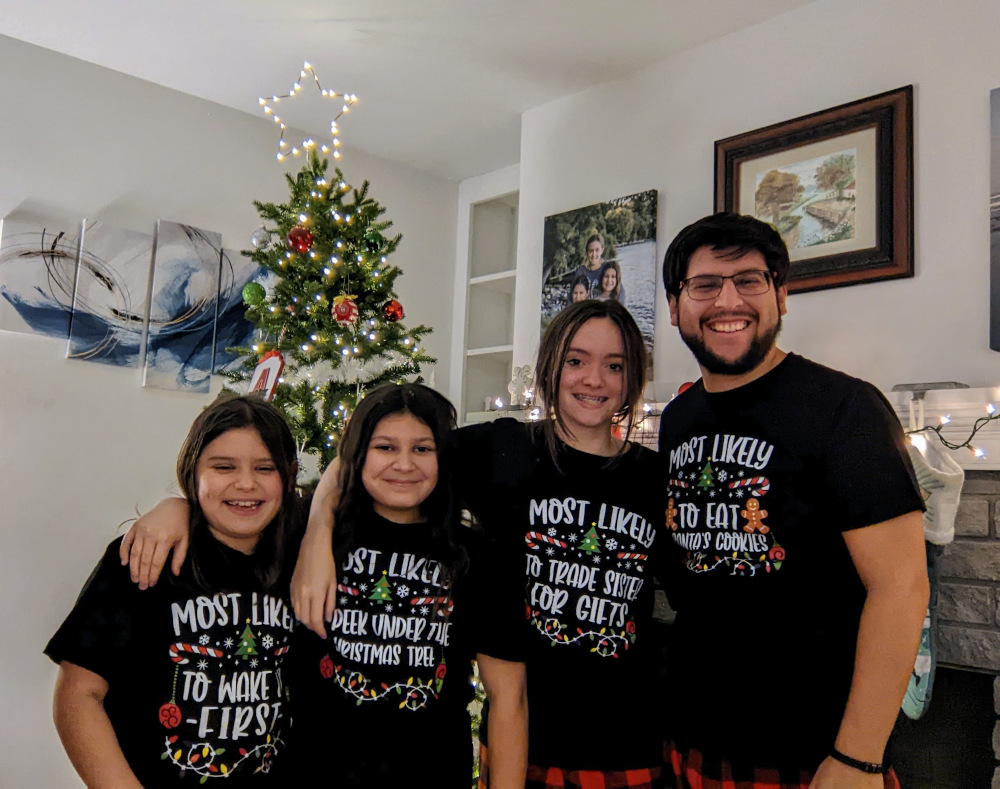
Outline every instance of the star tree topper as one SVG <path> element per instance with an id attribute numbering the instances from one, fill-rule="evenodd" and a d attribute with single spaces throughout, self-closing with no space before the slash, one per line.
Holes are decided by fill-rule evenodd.
<path id="1" fill-rule="evenodd" d="M 334 91 L 322 88 L 317 75 L 310 63 L 305 61 L 298 77 L 287 94 L 273 95 L 269 100 L 263 97 L 259 98 L 259 103 L 266 115 L 271 116 L 280 129 L 280 133 L 276 157 L 280 162 L 290 153 L 296 157 L 304 150 L 315 148 L 317 144 L 312 138 L 304 138 L 298 147 L 294 146 L 289 150 L 289 143 L 284 139 L 286 126 L 276 113 L 275 106 L 282 100 L 295 98 L 302 89 L 302 81 L 311 76 L 322 97 L 343 102 L 340 110 L 331 121 L 330 135 L 332 145 L 320 144 L 320 150 L 324 155 L 331 153 L 335 159 L 340 158 L 340 143 L 337 122 L 342 115 L 350 111 L 350 107 L 358 101 L 356 94 L 339 94 Z"/>

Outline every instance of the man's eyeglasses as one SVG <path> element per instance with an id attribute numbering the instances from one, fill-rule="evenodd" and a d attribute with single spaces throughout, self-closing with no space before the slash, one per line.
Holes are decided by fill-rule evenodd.
<path id="1" fill-rule="evenodd" d="M 685 288 L 690 298 L 699 301 L 712 300 L 718 297 L 723 287 L 725 280 L 732 280 L 737 291 L 740 295 L 749 296 L 764 294 L 769 290 L 773 275 L 767 270 L 747 270 L 729 276 L 711 275 L 702 275 L 690 277 L 681 281 L 681 286 Z"/>

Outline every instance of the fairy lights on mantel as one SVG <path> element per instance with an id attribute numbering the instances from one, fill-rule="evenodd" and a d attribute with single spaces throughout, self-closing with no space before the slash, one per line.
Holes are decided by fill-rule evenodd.
<path id="1" fill-rule="evenodd" d="M 951 382 L 932 384 L 903 384 L 895 386 L 887 396 L 902 421 L 908 441 L 923 452 L 929 440 L 937 439 L 942 446 L 957 453 L 954 457 L 964 468 L 1000 468 L 1000 421 L 1000 387 L 971 389 L 964 385 Z M 925 406 L 928 417 L 925 423 Z M 968 454 L 959 451 L 966 450 Z"/>
<path id="2" fill-rule="evenodd" d="M 339 149 L 341 145 L 337 121 L 359 100 L 355 94 L 339 94 L 334 91 L 323 88 L 311 64 L 305 61 L 298 77 L 287 94 L 274 95 L 269 98 L 260 97 L 258 101 L 265 114 L 273 119 L 280 129 L 280 133 L 276 157 L 280 162 L 290 155 L 297 156 L 318 146 L 313 138 L 304 138 L 299 145 L 290 147 L 285 138 L 286 125 L 276 112 L 277 106 L 281 101 L 293 99 L 303 90 L 303 82 L 311 77 L 317 89 L 324 98 L 341 102 L 341 108 L 331 121 L 330 130 L 331 144 L 319 144 L 319 150 L 323 155 L 331 154 L 335 160 L 341 157 Z"/>

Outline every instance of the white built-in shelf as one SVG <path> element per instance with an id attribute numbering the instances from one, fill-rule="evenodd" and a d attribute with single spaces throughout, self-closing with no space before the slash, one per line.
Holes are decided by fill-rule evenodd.
<path id="1" fill-rule="evenodd" d="M 507 270 L 470 278 L 469 283 L 470 287 L 475 287 L 490 290 L 513 294 L 516 280 L 516 270 Z"/>
<path id="2" fill-rule="evenodd" d="M 469 348 L 466 353 L 467 356 L 483 356 L 495 354 L 508 354 L 513 352 L 513 345 L 511 344 L 476 348 Z"/>

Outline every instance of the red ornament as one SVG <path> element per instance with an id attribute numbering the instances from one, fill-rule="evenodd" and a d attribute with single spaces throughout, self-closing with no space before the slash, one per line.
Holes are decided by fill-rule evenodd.
<path id="1" fill-rule="evenodd" d="M 435 678 L 439 679 L 443 679 L 446 675 L 447 669 L 446 665 L 444 661 L 437 666 L 435 674 Z"/>
<path id="2" fill-rule="evenodd" d="M 395 322 L 400 320 L 405 317 L 403 306 L 398 300 L 392 299 L 384 304 L 381 308 L 386 319 L 391 322 Z"/>
<path id="3" fill-rule="evenodd" d="M 332 660 L 329 655 L 325 655 L 320 661 L 319 668 L 321 675 L 325 678 L 329 679 L 333 674 L 334 668 Z"/>
<path id="4" fill-rule="evenodd" d="M 342 294 L 334 298 L 334 303 L 331 312 L 339 326 L 348 326 L 354 323 L 358 319 L 359 313 L 359 309 L 356 303 L 357 296 Z"/>
<path id="5" fill-rule="evenodd" d="M 307 228 L 301 225 L 297 225 L 290 230 L 287 236 L 286 241 L 288 248 L 300 253 L 305 253 L 311 249 L 313 242 L 313 235 Z"/>
<path id="6" fill-rule="evenodd" d="M 165 728 L 172 729 L 179 725 L 182 719 L 181 709 L 176 704 L 169 702 L 162 705 L 159 710 L 159 721 Z"/>

